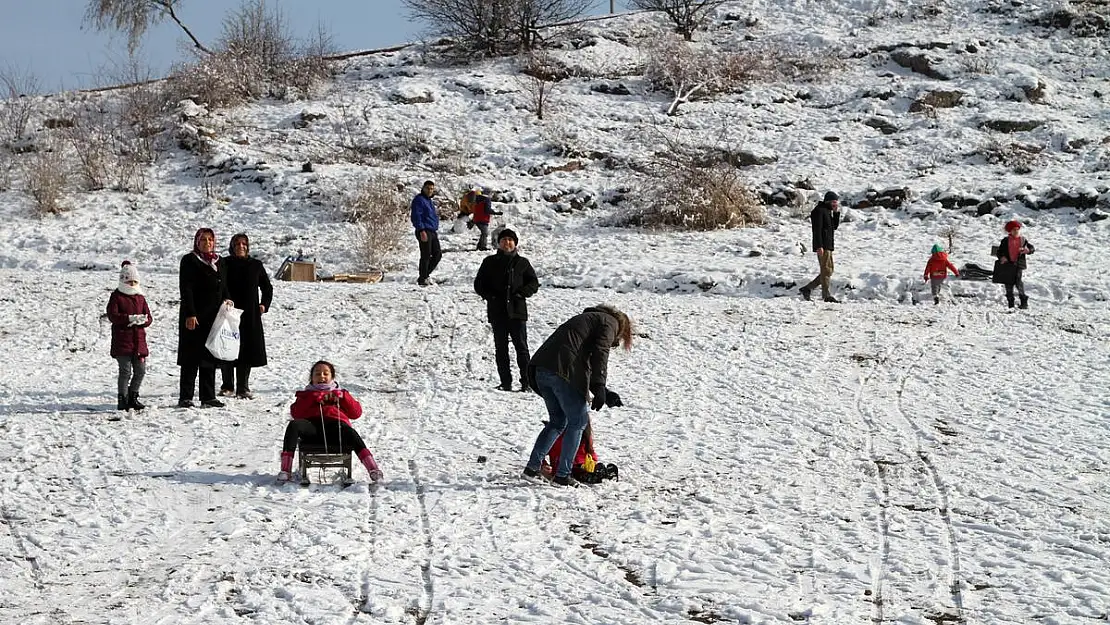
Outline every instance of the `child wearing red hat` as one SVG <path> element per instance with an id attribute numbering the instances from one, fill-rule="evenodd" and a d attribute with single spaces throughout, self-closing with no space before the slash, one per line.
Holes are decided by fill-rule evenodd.
<path id="1" fill-rule="evenodd" d="M 993 281 L 1004 285 L 1006 290 L 1006 297 L 1009 309 L 1015 307 L 1014 291 L 1016 287 L 1019 298 L 1021 310 L 1028 308 L 1028 298 L 1025 292 L 1022 277 L 1023 272 L 1027 267 L 1027 255 L 1034 253 L 1034 247 L 1021 234 L 1022 224 L 1016 220 L 1011 220 L 1004 225 L 1007 235 L 998 246 L 996 255 L 999 263 L 996 269 Z"/>

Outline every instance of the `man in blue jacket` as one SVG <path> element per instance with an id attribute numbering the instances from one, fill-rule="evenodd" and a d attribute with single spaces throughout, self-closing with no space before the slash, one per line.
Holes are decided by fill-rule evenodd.
<path id="1" fill-rule="evenodd" d="M 425 286 L 431 285 L 430 275 L 435 269 L 439 262 L 442 255 L 438 237 L 439 219 L 435 205 L 432 199 L 436 191 L 434 182 L 430 180 L 424 182 L 420 193 L 415 196 L 411 203 L 411 219 L 419 245 L 420 253 L 418 285 Z"/>

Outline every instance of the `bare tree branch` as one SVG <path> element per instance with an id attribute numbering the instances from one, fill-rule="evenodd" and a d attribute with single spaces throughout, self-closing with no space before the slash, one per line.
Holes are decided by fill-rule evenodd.
<path id="1" fill-rule="evenodd" d="M 725 0 L 629 0 L 629 6 L 643 10 L 660 11 L 666 14 L 675 25 L 677 33 L 681 34 L 686 41 L 691 41 L 695 30 L 704 26 L 710 12 L 724 4 Z"/>
<path id="2" fill-rule="evenodd" d="M 92 24 L 99 30 L 112 30 L 119 31 L 127 37 L 129 53 L 133 54 L 137 50 L 143 36 L 149 28 L 156 25 L 168 17 L 176 23 L 192 41 L 196 49 L 207 54 L 211 54 L 210 50 L 202 44 L 178 17 L 175 8 L 179 5 L 181 0 L 88 0 L 85 17 L 85 21 Z"/>

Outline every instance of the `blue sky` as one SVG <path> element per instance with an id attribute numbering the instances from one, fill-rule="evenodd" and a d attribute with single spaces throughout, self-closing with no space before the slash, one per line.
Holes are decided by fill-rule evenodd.
<path id="1" fill-rule="evenodd" d="M 126 60 L 125 40 L 121 37 L 99 32 L 83 23 L 87 0 L 3 0 L 3 16 L 0 20 L 0 71 L 34 75 L 44 92 L 112 84 Z M 401 0 L 271 0 L 285 15 L 298 36 L 307 37 L 320 22 L 329 30 L 338 49 L 344 51 L 390 46 L 419 39 L 423 35 L 422 24 L 409 21 Z M 219 0 L 182 0 L 177 14 L 202 42 L 209 43 L 217 38 L 226 12 L 239 6 L 238 2 Z M 143 39 L 142 57 L 157 75 L 164 73 L 174 61 L 184 58 L 182 47 L 183 33 L 171 22 L 166 22 L 148 32 Z M 595 13 L 608 13 L 609 0 L 597 0 Z M 624 8 L 625 0 L 616 0 L 617 11 Z"/>

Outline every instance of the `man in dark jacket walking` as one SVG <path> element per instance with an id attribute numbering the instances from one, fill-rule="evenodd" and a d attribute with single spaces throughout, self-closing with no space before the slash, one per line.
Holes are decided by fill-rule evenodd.
<path id="1" fill-rule="evenodd" d="M 418 284 L 423 287 L 431 284 L 430 276 L 438 264 L 442 256 L 438 237 L 439 219 L 436 207 L 432 199 L 435 194 L 436 189 L 433 181 L 429 180 L 424 182 L 420 193 L 413 198 L 410 207 L 410 214 L 411 220 L 419 246 L 420 252 Z"/>
<path id="2" fill-rule="evenodd" d="M 252 368 L 265 366 L 267 362 L 262 316 L 271 308 L 273 289 L 265 268 L 261 261 L 250 256 L 249 239 L 245 232 L 233 235 L 229 248 L 230 256 L 221 260 L 226 264 L 229 295 L 237 308 L 243 311 L 240 320 L 240 347 L 238 359 L 233 363 L 221 363 L 222 382 L 220 394 L 224 396 L 234 395 L 241 399 L 253 399 L 253 393 L 250 388 L 249 379 Z"/>
<path id="3" fill-rule="evenodd" d="M 486 301 L 488 320 L 492 327 L 495 346 L 495 358 L 500 381 L 499 390 L 512 391 L 512 379 L 508 349 L 510 338 L 515 349 L 522 391 L 530 390 L 527 375 L 529 360 L 529 351 L 527 341 L 527 299 L 538 291 L 539 283 L 533 268 L 528 260 L 519 254 L 517 248 L 518 238 L 515 232 L 506 228 L 500 232 L 498 240 L 498 252 L 484 259 L 477 273 L 474 284 L 475 292 Z"/>
<path id="4" fill-rule="evenodd" d="M 541 462 L 561 433 L 563 437 L 560 457 L 554 471 L 554 483 L 575 487 L 577 483 L 570 475 L 584 429 L 589 422 L 589 409 L 599 410 L 603 407 L 618 407 L 623 405 L 619 395 L 607 389 L 608 356 L 611 348 L 619 344 L 631 350 L 632 322 L 625 313 L 613 307 L 604 305 L 587 309 L 560 325 L 537 351 L 528 367 L 530 385 L 544 400 L 550 418 L 536 440 L 523 474 L 527 477 L 539 477 Z"/>
<path id="5" fill-rule="evenodd" d="M 828 191 L 825 195 L 823 201 L 819 202 L 811 212 L 810 216 L 812 231 L 812 246 L 818 258 L 819 264 L 819 275 L 800 289 L 801 296 L 808 302 L 811 298 L 811 291 L 820 284 L 824 302 L 839 303 L 832 295 L 829 288 L 830 279 L 834 269 L 833 255 L 834 247 L 834 234 L 839 225 L 840 217 L 838 195 L 832 191 Z"/>

